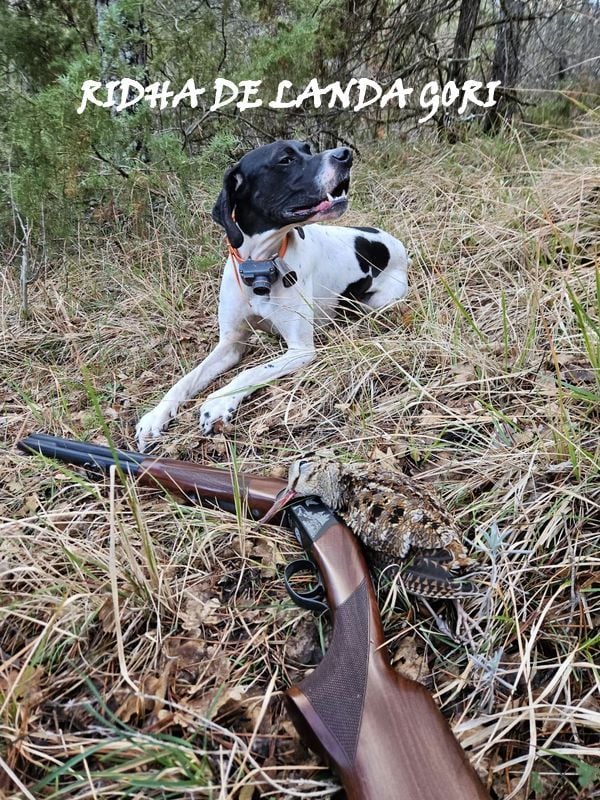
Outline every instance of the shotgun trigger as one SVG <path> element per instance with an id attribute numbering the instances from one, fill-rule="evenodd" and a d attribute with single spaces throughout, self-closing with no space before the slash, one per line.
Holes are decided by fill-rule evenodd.
<path id="1" fill-rule="evenodd" d="M 284 572 L 284 581 L 286 589 L 290 597 L 298 606 L 321 613 L 328 610 L 328 605 L 324 602 L 325 590 L 316 566 L 313 561 L 304 558 L 298 559 L 286 565 Z M 291 586 L 290 579 L 299 572 L 305 573 L 310 572 L 316 577 L 317 585 L 306 592 L 298 592 Z"/>

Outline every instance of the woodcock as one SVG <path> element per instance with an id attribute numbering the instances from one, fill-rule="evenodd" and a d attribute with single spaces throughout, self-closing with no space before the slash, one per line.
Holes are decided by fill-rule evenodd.
<path id="1" fill-rule="evenodd" d="M 434 494 L 406 475 L 387 470 L 377 463 L 366 462 L 342 464 L 334 460 L 315 458 L 294 462 L 289 470 L 287 490 L 263 519 L 267 520 L 295 497 L 314 495 L 339 514 L 365 545 L 369 559 L 379 568 L 401 567 L 404 585 L 409 592 L 427 597 L 458 598 L 478 593 L 470 582 L 459 579 L 460 572 L 472 563 L 466 554 L 457 529 L 451 517 Z"/>

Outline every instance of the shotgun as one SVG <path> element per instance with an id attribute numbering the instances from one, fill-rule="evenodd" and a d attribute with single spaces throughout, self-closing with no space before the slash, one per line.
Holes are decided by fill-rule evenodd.
<path id="1" fill-rule="evenodd" d="M 381 620 L 368 569 L 358 541 L 351 531 L 317 496 L 293 500 L 279 515 L 279 521 L 290 527 L 309 557 L 286 565 L 285 584 L 296 603 L 317 611 L 329 610 L 334 624 L 330 647 L 318 667 L 298 685 L 290 688 L 284 696 L 288 712 L 305 743 L 333 766 L 339 774 L 348 800 L 491 800 L 429 692 L 419 683 L 401 676 L 391 667 L 386 649 Z M 160 486 L 188 501 L 208 503 L 229 510 L 235 509 L 234 497 L 238 491 L 251 517 L 256 519 L 267 513 L 287 486 L 286 480 L 236 473 L 231 471 L 34 433 L 17 443 L 20 449 L 79 465 L 107 471 L 115 463 L 122 472 L 145 484 Z M 312 569 L 319 580 L 314 588 L 302 593 L 295 590 L 290 580 L 295 573 Z"/>

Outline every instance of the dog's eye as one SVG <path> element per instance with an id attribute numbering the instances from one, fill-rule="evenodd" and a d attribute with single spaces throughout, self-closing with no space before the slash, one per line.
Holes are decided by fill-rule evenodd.
<path id="1" fill-rule="evenodd" d="M 282 157 L 278 162 L 278 163 L 283 165 L 292 163 L 294 161 L 294 157 L 291 155 L 287 154 Z"/>

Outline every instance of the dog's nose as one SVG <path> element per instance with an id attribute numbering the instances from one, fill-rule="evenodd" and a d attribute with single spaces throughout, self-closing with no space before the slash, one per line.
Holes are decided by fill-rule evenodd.
<path id="1" fill-rule="evenodd" d="M 352 165 L 353 157 L 353 153 L 351 149 L 346 147 L 341 147 L 332 150 L 331 153 L 332 157 L 349 167 Z"/>

